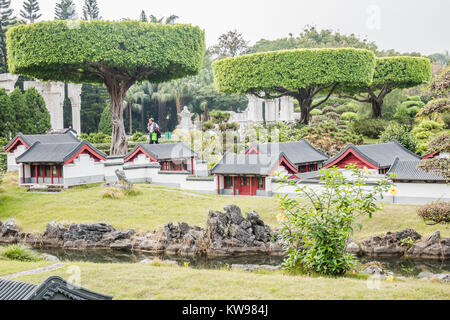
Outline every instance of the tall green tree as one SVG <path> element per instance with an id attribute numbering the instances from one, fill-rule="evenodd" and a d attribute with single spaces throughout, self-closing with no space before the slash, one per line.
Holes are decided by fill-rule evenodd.
<path id="1" fill-rule="evenodd" d="M 244 39 L 242 34 L 235 30 L 233 30 L 221 35 L 218 40 L 218 44 L 212 47 L 209 51 L 215 55 L 220 58 L 229 57 L 235 57 L 247 53 L 248 47 L 249 42 Z"/>
<path id="2" fill-rule="evenodd" d="M 23 10 L 20 11 L 20 16 L 24 19 L 29 23 L 33 23 L 37 20 L 43 15 L 39 13 L 40 9 L 39 4 L 37 0 L 25 0 L 23 4 Z"/>
<path id="3" fill-rule="evenodd" d="M 104 85 L 97 85 L 83 84 L 82 88 L 81 101 L 81 116 L 82 132 L 87 133 L 93 133 L 97 132 L 101 117 L 101 115 L 105 107 L 109 102 L 109 97 L 107 89 Z"/>
<path id="4" fill-rule="evenodd" d="M 75 5 L 73 1 L 74 0 L 59 0 L 61 1 L 57 3 L 55 7 L 55 19 L 62 20 L 71 20 L 76 18 L 76 12 Z"/>
<path id="5" fill-rule="evenodd" d="M 98 132 L 101 132 L 105 134 L 110 135 L 112 134 L 112 130 L 113 126 L 112 121 L 112 116 L 109 110 L 109 108 L 110 107 L 106 106 L 101 114 L 100 122 L 99 123 L 98 128 Z"/>
<path id="6" fill-rule="evenodd" d="M 8 63 L 6 43 L 6 33 L 9 28 L 15 23 L 15 19 L 13 15 L 13 10 L 14 9 L 10 8 L 11 2 L 10 0 L 0 0 L 0 73 L 4 73 L 8 72 Z"/>
<path id="7" fill-rule="evenodd" d="M 144 22 L 148 22 L 148 19 L 144 10 L 143 9 L 140 15 L 140 21 Z"/>
<path id="8" fill-rule="evenodd" d="M 7 140 L 11 138 L 14 127 L 14 115 L 13 108 L 10 97 L 7 94 L 5 89 L 1 88 L 0 91 L 0 107 L 1 105 L 0 112 L 0 137 Z"/>
<path id="9" fill-rule="evenodd" d="M 83 19 L 86 20 L 101 20 L 99 9 L 98 5 L 97 0 L 85 0 L 83 8 Z"/>

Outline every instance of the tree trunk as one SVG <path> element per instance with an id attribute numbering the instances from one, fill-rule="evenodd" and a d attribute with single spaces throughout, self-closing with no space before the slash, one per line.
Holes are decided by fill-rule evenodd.
<path id="1" fill-rule="evenodd" d="M 372 114 L 373 118 L 381 118 L 382 116 L 382 110 L 383 100 L 371 99 L 372 109 Z"/>
<path id="2" fill-rule="evenodd" d="M 310 120 L 310 113 L 311 111 L 312 99 L 307 98 L 309 99 L 297 99 L 297 100 L 299 103 L 301 111 L 301 115 L 300 122 L 302 124 L 308 125 Z"/>
<path id="3" fill-rule="evenodd" d="M 112 138 L 110 152 L 110 156 L 118 156 L 125 155 L 128 151 L 128 143 L 123 120 L 123 104 L 125 97 L 127 91 L 131 85 L 123 82 L 119 82 L 114 79 L 109 78 L 105 81 L 110 97 L 111 104 L 110 106 L 110 110 L 112 117 Z"/>

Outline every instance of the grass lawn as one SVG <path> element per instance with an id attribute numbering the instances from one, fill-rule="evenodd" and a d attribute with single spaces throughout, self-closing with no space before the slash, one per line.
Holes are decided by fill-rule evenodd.
<path id="1" fill-rule="evenodd" d="M 99 186 L 79 187 L 53 194 L 41 193 L 30 193 L 11 184 L 11 180 L 18 179 L 13 175 L 9 174 L 4 180 L 0 194 L 0 220 L 4 221 L 11 218 L 18 222 L 22 230 L 29 232 L 43 232 L 47 223 L 54 220 L 64 224 L 106 222 L 119 229 L 133 228 L 139 231 L 151 231 L 168 222 L 183 222 L 204 227 L 209 210 L 223 210 L 224 205 L 233 204 L 240 206 L 244 214 L 252 209 L 258 212 L 266 223 L 275 228 L 278 224 L 276 217 L 279 212 L 277 198 L 257 197 L 234 197 L 203 194 L 150 185 L 137 185 L 143 194 L 118 200 L 104 199 L 100 196 L 103 188 Z M 355 228 L 355 239 L 360 241 L 363 237 L 411 228 L 426 236 L 437 230 L 441 231 L 443 237 L 450 237 L 450 225 L 428 226 L 418 217 L 416 211 L 419 206 L 386 204 L 382 212 L 378 212 L 371 220 L 363 216 L 359 220 L 364 226 L 362 230 Z"/>
<path id="2" fill-rule="evenodd" d="M 409 279 L 405 281 L 381 281 L 379 289 L 369 289 L 367 280 L 363 276 L 348 278 L 330 278 L 287 275 L 281 271 L 271 272 L 248 273 L 242 271 L 216 270 L 197 270 L 181 267 L 150 266 L 138 264 L 108 264 L 74 263 L 52 272 L 22 277 L 15 280 L 38 284 L 51 275 L 58 275 L 66 279 L 73 275 L 73 266 L 79 266 L 81 273 L 81 285 L 89 289 L 103 293 L 113 295 L 115 299 L 170 299 L 183 300 L 187 299 L 202 300 L 219 300 L 223 299 L 240 300 L 265 300 L 269 299 L 280 300 L 303 299 L 419 299 L 439 300 L 448 299 L 450 295 L 450 285 L 436 282 Z M 8 263 L 0 261 L 0 274 L 4 274 Z"/>
<path id="3" fill-rule="evenodd" d="M 44 261 L 32 262 L 21 262 L 17 261 L 5 260 L 0 259 L 0 277 L 3 276 L 10 274 L 16 273 L 33 269 L 41 268 L 52 264 L 55 264 L 55 262 Z"/>

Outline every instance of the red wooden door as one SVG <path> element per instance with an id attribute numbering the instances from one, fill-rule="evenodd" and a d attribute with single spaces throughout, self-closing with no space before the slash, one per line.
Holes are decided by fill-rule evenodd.
<path id="1" fill-rule="evenodd" d="M 239 195 L 256 195 L 257 186 L 255 182 L 257 180 L 256 179 L 248 177 L 239 177 L 238 180 L 238 185 Z M 253 182 L 253 186 L 252 187 L 251 182 Z"/>

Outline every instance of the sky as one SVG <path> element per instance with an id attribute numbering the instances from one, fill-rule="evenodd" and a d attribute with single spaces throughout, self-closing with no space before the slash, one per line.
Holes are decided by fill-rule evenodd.
<path id="1" fill-rule="evenodd" d="M 123 18 L 137 19 L 143 9 L 148 15 L 152 14 L 158 17 L 174 14 L 180 17 L 179 22 L 196 25 L 205 30 L 207 47 L 214 45 L 221 34 L 236 29 L 252 44 L 261 39 L 271 40 L 288 36 L 290 32 L 297 36 L 306 25 L 312 25 L 320 29 L 330 28 L 345 34 L 353 33 L 376 43 L 381 50 L 394 49 L 399 52 L 419 52 L 425 55 L 450 51 L 450 21 L 448 17 L 450 6 L 450 0 L 284 0 L 165 0 L 161 1 L 143 0 L 98 0 L 101 16 L 106 20 L 119 20 Z M 41 20 L 50 20 L 54 18 L 54 8 L 57 0 L 39 0 L 42 16 Z M 16 15 L 21 10 L 22 0 L 11 0 Z M 74 0 L 80 18 L 84 0 Z"/>

